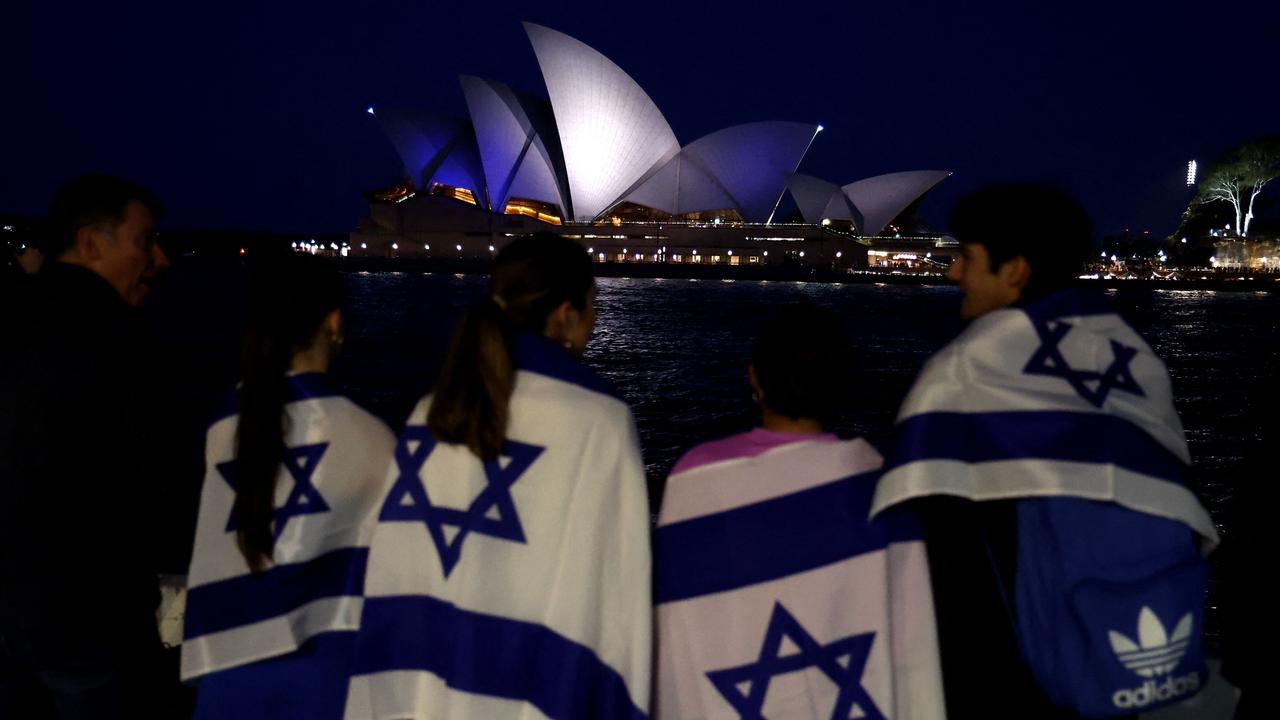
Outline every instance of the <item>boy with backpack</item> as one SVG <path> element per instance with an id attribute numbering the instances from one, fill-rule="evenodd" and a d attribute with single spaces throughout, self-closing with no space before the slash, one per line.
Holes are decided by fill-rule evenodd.
<path id="1" fill-rule="evenodd" d="M 1164 364 L 1101 294 L 1071 287 L 1091 249 L 1089 218 L 1072 198 L 1042 185 L 1021 184 L 987 187 L 960 200 L 949 221 L 962 250 L 947 274 L 963 291 L 961 315 L 972 323 L 958 338 L 929 360 L 899 412 L 895 444 L 876 492 L 871 515 L 906 502 L 920 515 L 930 561 L 948 713 L 952 717 L 1115 717 L 1135 714 L 1187 699 L 1207 683 L 1201 640 L 1206 573 L 1203 555 L 1217 543 L 1217 533 L 1206 511 L 1183 481 L 1189 457 Z"/>

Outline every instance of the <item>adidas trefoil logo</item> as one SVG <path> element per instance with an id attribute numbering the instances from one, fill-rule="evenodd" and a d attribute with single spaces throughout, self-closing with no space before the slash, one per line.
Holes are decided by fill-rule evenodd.
<path id="1" fill-rule="evenodd" d="M 1172 676 L 1173 671 L 1187 652 L 1192 638 L 1193 616 L 1189 612 L 1179 620 L 1170 635 L 1156 613 L 1144 605 L 1138 614 L 1137 642 L 1114 629 L 1108 632 L 1110 644 L 1118 659 L 1124 666 L 1146 680 L 1139 687 L 1118 689 L 1111 699 L 1116 707 L 1127 710 L 1144 708 L 1155 703 L 1164 703 L 1199 691 L 1201 683 L 1199 672 L 1195 670 L 1181 677 Z"/>
<path id="2" fill-rule="evenodd" d="M 1122 634 L 1113 630 L 1108 633 L 1111 646 L 1121 663 L 1128 669 L 1143 677 L 1150 678 L 1172 672 L 1186 652 L 1191 636 L 1193 619 L 1191 613 L 1187 613 L 1180 619 L 1170 635 L 1156 614 L 1149 607 L 1143 606 L 1139 614 L 1137 642 Z"/>

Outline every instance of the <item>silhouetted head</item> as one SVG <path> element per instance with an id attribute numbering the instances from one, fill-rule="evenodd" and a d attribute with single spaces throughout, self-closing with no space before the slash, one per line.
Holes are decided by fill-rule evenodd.
<path id="1" fill-rule="evenodd" d="M 849 347 L 843 323 L 834 314 L 807 303 L 800 303 L 785 307 L 765 323 L 759 335 L 751 355 L 751 375 L 760 405 L 778 415 L 792 419 L 811 419 L 826 422 L 847 397 L 849 368 Z"/>
<path id="2" fill-rule="evenodd" d="M 89 175 L 70 180 L 56 193 L 51 204 L 42 249 L 47 257 L 86 267 L 102 277 L 132 306 L 142 305 L 156 275 L 169 265 L 169 259 L 156 241 L 155 227 L 163 215 L 163 206 L 155 195 L 140 185 L 123 179 L 102 175 Z"/>
<path id="3" fill-rule="evenodd" d="M 964 295 L 960 312 L 965 319 L 972 319 L 1017 302 L 1035 299 L 1071 285 L 1080 272 L 1091 249 L 1091 225 L 1086 212 L 1074 198 L 1058 190 L 1037 183 L 1019 183 L 989 186 L 962 197 L 948 218 L 951 231 L 961 245 L 961 252 L 948 271 L 948 277 L 957 283 Z"/>

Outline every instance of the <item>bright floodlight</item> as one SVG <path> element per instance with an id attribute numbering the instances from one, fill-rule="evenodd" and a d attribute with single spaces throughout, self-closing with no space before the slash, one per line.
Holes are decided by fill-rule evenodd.
<path id="1" fill-rule="evenodd" d="M 1187 165 L 1186 186 L 1190 187 L 1196 184 L 1198 165 L 1195 159 L 1189 161 Z"/>
<path id="2" fill-rule="evenodd" d="M 368 106 L 366 112 L 371 115 L 375 114 L 373 106 Z"/>
<path id="3" fill-rule="evenodd" d="M 816 129 L 816 133 L 820 133 L 824 130 L 824 126 L 820 124 L 819 124 Z"/>

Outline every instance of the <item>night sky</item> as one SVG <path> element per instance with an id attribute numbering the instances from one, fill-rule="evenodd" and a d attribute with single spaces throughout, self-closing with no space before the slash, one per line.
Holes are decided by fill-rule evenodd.
<path id="1" fill-rule="evenodd" d="M 921 207 L 924 218 L 940 226 L 959 193 L 1001 179 L 1046 179 L 1078 194 L 1092 214 L 1100 235 L 1130 228 L 1169 233 L 1187 199 L 1184 164 L 1193 157 L 1204 163 L 1230 145 L 1280 129 L 1280 2 L 1024 2 L 1013 4 L 946 2 L 591 3 L 415 2 L 33 2 L 8 0 L 0 18 L 0 211 L 40 216 L 60 181 L 88 170 L 122 174 L 155 188 L 170 206 L 166 227 L 232 227 L 314 233 L 351 231 L 365 210 L 362 192 L 394 182 L 401 172 L 395 152 L 365 110 L 366 106 L 415 106 L 466 114 L 456 75 L 470 72 L 546 95 L 521 19 L 535 21 L 574 36 L 611 58 L 649 92 L 683 145 L 722 127 L 756 120 L 798 120 L 825 124 L 800 170 L 842 184 L 883 172 L 922 169 L 955 170 Z"/>

